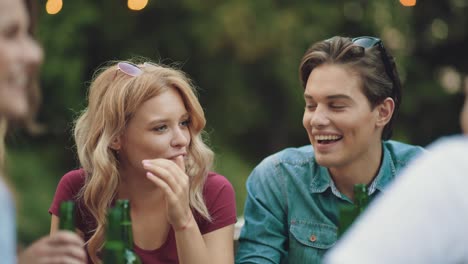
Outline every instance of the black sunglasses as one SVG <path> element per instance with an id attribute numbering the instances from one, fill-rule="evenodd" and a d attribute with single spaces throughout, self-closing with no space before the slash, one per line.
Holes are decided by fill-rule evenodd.
<path id="1" fill-rule="evenodd" d="M 377 46 L 381 54 L 381 57 L 384 64 L 385 70 L 387 74 L 391 80 L 394 86 L 393 92 L 395 89 L 399 88 L 399 83 L 394 75 L 393 67 L 390 61 L 389 62 L 389 57 L 381 39 L 375 37 L 365 36 L 360 36 L 362 37 L 357 37 L 352 39 L 353 44 L 365 48 L 370 48 L 376 46 Z"/>

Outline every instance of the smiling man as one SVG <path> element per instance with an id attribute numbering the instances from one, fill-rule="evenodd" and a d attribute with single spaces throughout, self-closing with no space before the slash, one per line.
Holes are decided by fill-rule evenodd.
<path id="1" fill-rule="evenodd" d="M 338 209 L 340 205 L 353 203 L 353 188 L 355 184 L 367 184 L 371 200 L 385 189 L 386 185 L 393 180 L 401 169 L 411 160 L 423 151 L 422 147 L 413 146 L 389 140 L 392 133 L 392 125 L 401 101 L 401 85 L 393 58 L 386 51 L 380 39 L 372 37 L 347 38 L 336 37 L 314 44 L 306 52 L 300 65 L 300 76 L 304 90 L 305 107 L 303 119 L 303 125 L 307 132 L 311 145 L 295 148 L 288 148 L 267 158 L 256 167 L 249 177 L 247 183 L 248 196 L 245 205 L 245 224 L 240 236 L 236 263 L 320 263 L 325 252 L 334 245 L 337 239 Z"/>

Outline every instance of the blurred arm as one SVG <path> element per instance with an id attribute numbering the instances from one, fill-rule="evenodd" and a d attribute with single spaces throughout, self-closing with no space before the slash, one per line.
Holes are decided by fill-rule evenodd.
<path id="1" fill-rule="evenodd" d="M 390 187 L 387 192 L 376 200 L 336 246 L 327 256 L 325 263 L 464 263 L 468 262 L 468 253 L 466 246 L 468 242 L 468 200 L 465 189 L 468 184 L 468 137 L 463 140 L 449 141 L 438 145 L 427 154 L 412 162 Z"/>

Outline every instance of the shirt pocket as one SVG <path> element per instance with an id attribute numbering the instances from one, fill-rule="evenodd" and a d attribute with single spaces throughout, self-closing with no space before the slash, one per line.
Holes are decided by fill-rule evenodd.
<path id="1" fill-rule="evenodd" d="M 290 260 L 305 260 L 312 261 L 309 263 L 318 263 L 328 249 L 332 247 L 337 242 L 337 229 L 335 226 L 324 224 L 300 220 L 291 220 L 290 231 L 289 256 Z"/>

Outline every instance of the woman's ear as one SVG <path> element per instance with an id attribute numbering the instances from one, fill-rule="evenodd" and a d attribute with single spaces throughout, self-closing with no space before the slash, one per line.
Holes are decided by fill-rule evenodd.
<path id="1" fill-rule="evenodd" d="M 378 114 L 377 118 L 377 122 L 376 125 L 380 127 L 384 127 L 391 119 L 393 115 L 395 107 L 395 104 L 392 98 L 388 97 L 383 101 L 383 102 L 376 106 L 377 114 Z"/>
<path id="2" fill-rule="evenodd" d="M 120 150 L 121 146 L 121 136 L 119 135 L 120 136 L 116 136 L 112 141 L 109 146 L 110 146 L 110 148 L 116 151 Z"/>

